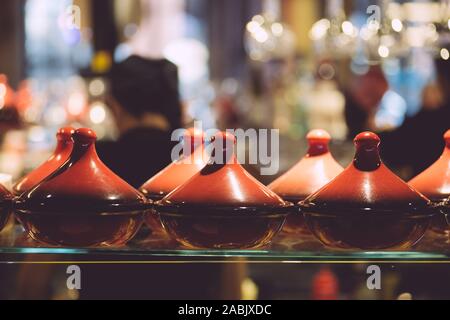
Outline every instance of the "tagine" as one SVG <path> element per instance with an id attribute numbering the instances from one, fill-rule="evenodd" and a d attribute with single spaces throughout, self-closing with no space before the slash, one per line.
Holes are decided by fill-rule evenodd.
<path id="1" fill-rule="evenodd" d="M 380 159 L 379 152 L 380 139 L 376 134 L 369 132 L 364 132 L 357 135 L 355 139 L 356 152 L 353 162 L 340 174 L 328 184 L 300 203 L 308 227 L 315 236 L 326 245 L 338 248 L 351 248 L 369 250 L 391 248 L 407 248 L 419 241 L 427 229 L 435 210 L 427 198 L 414 190 L 387 168 Z"/>
<path id="2" fill-rule="evenodd" d="M 144 196 L 116 175 L 99 159 L 95 149 L 96 134 L 91 130 L 86 128 L 76 130 L 73 134 L 73 148 L 68 160 L 54 172 L 30 190 L 21 195 L 16 202 L 15 213 L 31 237 L 36 240 L 51 245 L 76 246 L 116 245 L 122 245 L 134 236 L 141 224 L 144 212 L 148 205 Z"/>
<path id="3" fill-rule="evenodd" d="M 23 178 L 13 186 L 13 193 L 18 196 L 29 190 L 61 166 L 68 158 L 72 150 L 73 141 L 72 140 L 72 134 L 74 133 L 75 129 L 71 127 L 66 127 L 59 129 L 56 135 L 57 140 L 57 144 L 55 149 L 53 153 L 48 160 L 47 160 L 42 164 Z"/>
<path id="4" fill-rule="evenodd" d="M 190 179 L 170 193 L 160 201 L 156 203 L 156 209 L 165 228 L 172 237 L 185 246 L 191 248 L 239 249 L 260 247 L 266 245 L 281 228 L 291 206 L 249 174 L 237 161 L 234 151 L 235 137 L 229 133 L 221 132 L 212 137 L 211 142 L 214 146 L 210 162 Z"/>
<path id="5" fill-rule="evenodd" d="M 279 195 L 285 200 L 293 203 L 297 203 L 322 187 L 344 170 L 335 160 L 328 149 L 328 147 L 331 137 L 325 130 L 316 129 L 311 131 L 307 134 L 307 138 L 309 147 L 307 154 L 296 164 L 289 170 L 267 186 L 273 191 Z M 283 231 L 289 233 L 309 233 L 301 213 L 294 212 L 287 217 Z"/>
<path id="6" fill-rule="evenodd" d="M 147 198 L 153 201 L 161 200 L 166 195 L 177 187 L 185 182 L 202 169 L 206 165 L 208 158 L 204 143 L 204 132 L 195 128 L 188 128 L 182 137 L 182 153 L 179 159 L 171 163 L 143 184 L 139 189 Z M 147 215 L 145 220 L 148 227 L 155 233 L 163 233 L 164 231 L 158 217 L 152 209 Z"/>
<path id="7" fill-rule="evenodd" d="M 439 159 L 424 171 L 411 180 L 408 184 L 426 196 L 435 204 L 439 206 L 450 196 L 450 130 L 447 130 L 444 136 L 445 146 L 442 154 Z M 433 219 L 431 227 L 433 230 L 439 233 L 449 233 L 450 230 L 445 215 L 443 214 L 437 214 Z"/>

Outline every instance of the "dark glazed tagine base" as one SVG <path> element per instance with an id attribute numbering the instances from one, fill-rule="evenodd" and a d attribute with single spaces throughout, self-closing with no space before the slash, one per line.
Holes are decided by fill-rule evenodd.
<path id="1" fill-rule="evenodd" d="M 54 246 L 81 247 L 104 246 L 122 246 L 136 234 L 143 222 L 143 212 L 141 211 L 110 214 L 74 214 L 70 215 L 64 214 L 45 214 L 29 212 L 23 212 L 16 210 L 16 216 L 32 239 L 42 243 Z"/>
<path id="2" fill-rule="evenodd" d="M 299 213 L 292 213 L 287 216 L 286 221 L 282 230 L 283 233 L 295 235 L 310 235 L 311 233 L 307 225 L 304 217 L 302 213 L 298 212 Z"/>
<path id="3" fill-rule="evenodd" d="M 10 220 L 12 208 L 12 205 L 8 203 L 3 203 L 5 204 L 0 204 L 0 231 L 2 231 L 3 230 Z"/>
<path id="4" fill-rule="evenodd" d="M 196 249 L 252 249 L 262 247 L 268 244 L 272 239 L 281 229 L 285 220 L 287 214 L 256 214 L 253 208 L 248 210 L 248 214 L 245 214 L 246 209 L 242 208 L 237 214 L 232 208 L 228 208 L 219 209 L 211 207 L 212 208 L 194 209 L 190 209 L 184 208 L 182 212 L 178 213 L 171 212 L 165 208 L 159 214 L 160 220 L 166 231 L 171 237 L 187 248 Z"/>
<path id="5" fill-rule="evenodd" d="M 304 216 L 299 207 L 297 203 L 304 198 L 301 199 L 283 198 L 286 201 L 294 204 L 292 212 L 287 215 L 285 222 L 281 231 L 283 234 L 295 236 L 296 235 L 302 236 L 303 235 L 312 235 L 306 223 Z"/>
<path id="6" fill-rule="evenodd" d="M 381 213 L 367 213 L 363 212 L 351 214 L 344 214 L 328 215 L 311 212 L 304 212 L 305 220 L 311 232 L 323 243 L 328 246 L 336 248 L 345 249 L 379 250 L 382 249 L 407 249 L 416 243 L 422 238 L 430 223 L 431 215 L 411 215 L 398 212 L 385 214 Z"/>
<path id="7" fill-rule="evenodd" d="M 446 236 L 450 235 L 450 227 L 448 219 L 448 213 L 446 213 L 445 206 L 445 198 L 444 200 L 440 200 L 432 201 L 436 206 L 439 210 L 437 212 L 432 218 L 430 225 L 430 230 L 431 230 L 437 234 Z"/>
<path id="8" fill-rule="evenodd" d="M 153 205 L 150 205 L 150 208 L 144 216 L 144 221 L 146 225 L 151 231 L 152 235 L 154 235 L 163 236 L 167 234 L 162 224 L 159 216 L 155 209 L 154 210 Z M 164 195 L 160 195 L 150 194 L 152 195 L 147 195 L 147 199 L 148 199 L 153 203 L 160 200 L 164 197 Z"/>
<path id="9" fill-rule="evenodd" d="M 12 218 L 13 204 L 13 196 L 4 186 L 0 184 L 0 231 L 2 231 L 8 224 L 8 226 L 14 223 L 14 219 L 10 219 Z"/>

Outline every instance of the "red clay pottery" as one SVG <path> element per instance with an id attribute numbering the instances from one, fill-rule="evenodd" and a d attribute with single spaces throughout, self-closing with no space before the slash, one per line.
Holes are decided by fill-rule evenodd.
<path id="1" fill-rule="evenodd" d="M 428 227 L 431 217 L 435 214 L 435 209 L 427 198 L 410 187 L 386 167 L 382 162 L 379 155 L 379 138 L 376 134 L 369 132 L 364 132 L 357 135 L 355 139 L 356 152 L 353 162 L 339 175 L 328 184 L 300 203 L 307 224 L 312 233 L 321 241 L 328 246 L 340 248 L 356 248 L 369 250 L 391 248 L 407 248 L 420 240 Z"/>
<path id="2" fill-rule="evenodd" d="M 12 208 L 13 196 L 4 186 L 0 184 L 0 231 L 5 227 L 9 220 L 10 215 L 12 211 Z"/>
<path id="3" fill-rule="evenodd" d="M 151 178 L 140 187 L 140 191 L 150 199 L 153 200 L 159 200 L 197 173 L 206 165 L 207 157 L 204 157 L 204 146 L 203 142 L 204 136 L 203 132 L 190 127 L 186 131 L 183 137 L 183 151 L 185 151 L 178 160 L 173 162 L 159 172 Z"/>
<path id="4" fill-rule="evenodd" d="M 447 130 L 444 136 L 444 138 L 446 145 L 441 156 L 437 161 L 424 171 L 411 180 L 410 180 L 409 185 L 416 189 L 430 199 L 434 203 L 439 206 L 444 200 L 450 196 L 450 130 Z M 431 228 L 435 231 L 441 233 L 446 233 L 450 232 L 446 217 L 442 214 L 436 214 L 432 221 Z"/>
<path id="5" fill-rule="evenodd" d="M 15 209 L 16 216 L 33 239 L 52 245 L 75 246 L 122 245 L 134 236 L 141 224 L 143 215 L 148 204 L 144 196 L 116 175 L 99 159 L 95 149 L 96 134 L 91 130 L 86 128 L 75 130 L 72 136 L 73 142 L 73 148 L 68 160 L 54 172 L 30 190 L 21 195 L 16 202 Z"/>
<path id="6" fill-rule="evenodd" d="M 208 159 L 204 145 L 204 132 L 194 128 L 188 128 L 182 138 L 183 148 L 183 153 L 178 160 L 174 161 L 159 172 L 142 185 L 139 189 L 147 198 L 153 201 L 161 200 L 165 196 L 174 189 L 188 180 L 205 166 Z M 149 228 L 154 232 L 160 233 L 164 231 L 158 217 L 152 209 L 147 215 L 145 220 Z"/>
<path id="7" fill-rule="evenodd" d="M 237 161 L 234 151 L 235 138 L 231 133 L 220 132 L 213 136 L 211 141 L 214 146 L 211 159 L 207 165 L 190 179 L 170 193 L 160 201 L 155 204 L 163 226 L 172 237 L 185 246 L 192 248 L 238 249 L 259 247 L 267 244 L 281 228 L 287 214 L 292 207 L 278 196 L 251 176 Z"/>
<path id="8" fill-rule="evenodd" d="M 18 196 L 29 190 L 36 185 L 53 172 L 61 166 L 68 158 L 72 150 L 73 141 L 72 140 L 72 134 L 74 133 L 75 129 L 71 127 L 65 127 L 60 129 L 59 129 L 56 135 L 57 139 L 57 144 L 53 154 L 49 159 L 18 182 L 13 186 L 13 193 Z"/>
<path id="9" fill-rule="evenodd" d="M 270 189 L 279 195 L 285 200 L 293 203 L 297 203 L 322 187 L 344 170 L 335 160 L 329 151 L 328 146 L 331 136 L 324 130 L 317 129 L 309 132 L 307 136 L 309 147 L 307 154 L 296 164 L 289 170 L 269 185 Z M 308 232 L 302 213 L 294 212 L 288 216 L 284 225 L 283 231 L 289 233 L 303 233 Z"/>

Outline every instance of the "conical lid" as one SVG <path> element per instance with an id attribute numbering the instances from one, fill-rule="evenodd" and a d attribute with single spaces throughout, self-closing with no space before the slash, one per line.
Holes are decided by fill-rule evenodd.
<path id="1" fill-rule="evenodd" d="M 439 159 L 424 171 L 411 180 L 408 184 L 422 193 L 433 201 L 439 202 L 450 196 L 450 130 L 447 130 L 444 135 L 444 139 L 446 144 L 442 154 Z"/>
<path id="2" fill-rule="evenodd" d="M 183 155 L 176 161 L 171 163 L 151 178 L 140 187 L 140 191 L 149 198 L 155 200 L 160 199 L 163 197 L 197 173 L 205 166 L 208 159 L 204 145 L 204 135 L 203 131 L 194 128 L 190 128 L 185 131 L 183 138 Z"/>
<path id="3" fill-rule="evenodd" d="M 62 166 L 32 189 L 21 196 L 16 204 L 16 209 L 23 210 L 29 212 L 67 214 L 90 214 L 124 212 L 142 209 L 146 203 L 146 197 L 115 174 L 99 159 L 95 148 L 96 134 L 88 128 L 76 129 L 73 135 L 73 149 L 68 160 Z"/>
<path id="4" fill-rule="evenodd" d="M 180 209 L 192 207 L 213 207 L 218 210 L 222 208 L 231 208 L 238 212 L 249 209 L 256 214 L 258 209 L 262 209 L 266 213 L 264 209 L 283 208 L 289 206 L 281 198 L 253 177 L 238 163 L 234 150 L 234 145 L 236 141 L 234 135 L 224 132 L 220 132 L 212 137 L 211 142 L 215 145 L 210 162 L 199 172 L 186 182 L 174 190 L 161 200 L 160 206 L 177 207 Z M 198 211 L 193 213 L 200 214 L 204 213 L 208 214 L 209 210 L 205 212 Z M 216 156 L 221 152 L 223 156 Z"/>
<path id="5" fill-rule="evenodd" d="M 328 147 L 331 137 L 325 130 L 316 129 L 309 132 L 307 136 L 309 147 L 307 154 L 296 164 L 289 170 L 271 183 L 268 187 L 283 198 L 283 199 L 296 202 L 302 200 L 326 184 L 344 170 L 335 160 L 329 151 Z"/>
<path id="6" fill-rule="evenodd" d="M 409 186 L 386 167 L 380 159 L 379 150 L 380 138 L 372 132 L 364 132 L 357 135 L 354 140 L 356 151 L 353 161 L 346 169 L 328 184 L 304 200 L 301 206 L 308 211 L 312 210 L 322 213 L 340 212 L 344 213 L 367 212 L 373 211 L 390 213 L 405 212 L 412 213 L 419 209 L 418 213 L 429 213 L 422 210 L 428 208 L 429 200 Z"/>
<path id="7" fill-rule="evenodd" d="M 60 129 L 59 129 L 56 135 L 57 139 L 57 144 L 55 149 L 51 157 L 38 167 L 23 178 L 13 186 L 13 190 L 14 194 L 19 195 L 29 190 L 62 165 L 68 158 L 72 150 L 73 141 L 72 140 L 72 135 L 75 131 L 75 129 L 71 127 L 65 127 Z"/>

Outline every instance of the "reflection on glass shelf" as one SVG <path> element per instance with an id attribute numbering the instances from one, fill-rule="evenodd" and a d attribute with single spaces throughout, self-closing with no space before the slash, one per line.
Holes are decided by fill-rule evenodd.
<path id="1" fill-rule="evenodd" d="M 447 237 L 437 235 L 429 231 L 420 243 L 409 251 L 372 251 L 334 250 L 325 247 L 311 236 L 305 236 L 294 239 L 280 234 L 269 247 L 256 250 L 192 250 L 181 247 L 176 243 L 169 239 L 152 235 L 148 229 L 144 228 L 137 235 L 127 246 L 117 247 L 73 248 L 51 247 L 38 243 L 29 238 L 20 226 L 16 225 L 0 233 L 0 261 L 21 261 L 23 256 L 32 255 L 35 261 L 104 261 L 125 261 L 129 262 L 140 261 L 163 261 L 206 262 L 227 260 L 232 261 L 263 262 L 317 262 L 336 263 L 373 261 L 384 262 L 450 262 L 450 245 Z"/>

